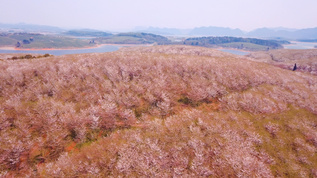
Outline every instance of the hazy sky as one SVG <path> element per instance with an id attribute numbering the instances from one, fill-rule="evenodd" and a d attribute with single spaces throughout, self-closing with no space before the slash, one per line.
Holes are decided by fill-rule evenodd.
<path id="1" fill-rule="evenodd" d="M 317 0 L 0 0 L 0 23 L 26 23 L 46 25 L 73 28 L 88 28 L 106 30 L 128 30 L 138 26 L 148 27 L 146 26 L 177 28 L 190 28 L 204 26 L 216 26 L 236 28 L 249 31 L 256 28 L 265 27 L 311 28 L 317 26 Z"/>

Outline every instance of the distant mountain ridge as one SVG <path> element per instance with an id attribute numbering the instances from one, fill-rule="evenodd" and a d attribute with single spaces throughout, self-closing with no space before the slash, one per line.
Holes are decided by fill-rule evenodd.
<path id="1" fill-rule="evenodd" d="M 288 30 L 276 30 L 268 28 L 262 28 L 254 30 L 246 34 L 249 36 L 252 37 L 273 38 L 297 39 L 295 40 L 303 39 L 317 39 L 317 26 L 316 28 L 312 28 L 302 29 L 292 31 Z"/>
<path id="2" fill-rule="evenodd" d="M 317 28 L 295 29 L 285 28 L 281 27 L 275 28 L 259 28 L 249 32 L 245 32 L 238 28 L 234 29 L 226 27 L 218 27 L 211 26 L 207 27 L 199 27 L 191 29 L 187 29 L 163 28 L 156 28 L 152 27 L 148 28 L 144 28 L 143 30 L 136 30 L 140 32 L 145 32 L 158 34 L 163 35 L 176 35 L 199 36 L 223 36 L 244 37 L 265 38 L 274 39 L 279 38 L 292 40 L 313 39 L 317 39 Z"/>
<path id="3" fill-rule="evenodd" d="M 146 28 L 142 27 L 138 27 L 133 30 L 134 32 L 138 32 L 151 33 L 162 35 L 186 35 L 192 30 L 190 29 L 184 29 L 170 28 L 166 28 L 150 27 Z"/>
<path id="4" fill-rule="evenodd" d="M 148 27 L 137 27 L 129 32 L 136 32 L 151 33 L 159 35 L 174 36 L 221 36 L 244 37 L 262 38 L 273 39 L 300 40 L 312 40 L 317 39 L 317 27 L 313 28 L 297 29 L 293 29 L 281 27 L 273 28 L 259 28 L 249 32 L 246 32 L 242 30 L 237 28 L 236 29 L 225 27 L 221 27 L 209 26 L 207 27 L 198 27 L 190 29 L 170 28 Z M 22 23 L 16 24 L 8 24 L 0 23 L 0 30 L 7 31 L 11 30 L 15 31 L 36 32 L 43 32 L 60 33 L 68 31 L 68 30 L 61 28 L 52 26 L 40 25 L 35 25 Z M 76 30 L 81 30 L 79 29 L 73 29 Z M 99 30 L 98 30 L 100 32 L 104 32 Z M 105 31 L 108 33 L 110 31 Z"/>
<path id="5" fill-rule="evenodd" d="M 234 29 L 221 27 L 214 27 L 210 26 L 212 27 L 204 27 L 194 28 L 194 29 L 190 31 L 189 35 L 197 36 L 201 35 L 214 36 L 244 36 L 245 34 L 242 30 L 238 29 Z"/>
<path id="6" fill-rule="evenodd" d="M 165 28 L 151 27 L 145 28 L 139 27 L 132 31 L 136 32 L 153 33 L 161 35 L 177 35 L 196 36 L 244 36 L 245 34 L 242 30 L 238 29 L 234 29 L 222 27 L 218 27 L 211 26 L 207 27 L 198 27 L 191 29 L 185 29 L 169 28 Z"/>

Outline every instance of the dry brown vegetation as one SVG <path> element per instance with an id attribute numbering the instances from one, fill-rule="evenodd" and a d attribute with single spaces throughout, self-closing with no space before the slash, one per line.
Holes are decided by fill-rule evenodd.
<path id="1" fill-rule="evenodd" d="M 248 57 L 250 57 L 254 60 L 268 63 L 281 68 L 292 70 L 294 66 L 295 62 L 297 65 L 297 71 L 308 73 L 315 75 L 317 75 L 317 49 L 304 49 L 306 50 L 300 49 L 282 49 L 278 50 L 264 51 L 258 52 L 254 52 L 248 55 Z"/>
<path id="2" fill-rule="evenodd" d="M 122 176 L 133 177 L 208 177 L 313 177 L 317 175 L 317 76 L 286 70 L 263 63 L 251 61 L 245 58 L 206 48 L 182 46 L 156 46 L 154 47 L 126 48 L 115 52 L 100 54 L 83 54 L 22 60 L 0 60 L 0 177 L 118 177 Z"/>

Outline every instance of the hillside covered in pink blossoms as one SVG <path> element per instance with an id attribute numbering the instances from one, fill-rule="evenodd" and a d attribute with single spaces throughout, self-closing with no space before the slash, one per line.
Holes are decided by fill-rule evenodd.
<path id="1" fill-rule="evenodd" d="M 308 72 L 295 71 L 258 60 L 251 60 L 247 57 L 234 55 L 208 48 L 183 46 L 154 46 L 146 47 L 123 48 L 116 52 L 51 56 L 28 59 L 8 60 L 3 54 L 0 58 L 0 177 L 317 177 L 317 76 Z"/>

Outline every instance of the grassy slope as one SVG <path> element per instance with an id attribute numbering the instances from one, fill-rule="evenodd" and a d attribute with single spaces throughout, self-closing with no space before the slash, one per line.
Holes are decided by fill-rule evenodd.
<path id="1" fill-rule="evenodd" d="M 105 44 L 155 44 L 153 43 L 161 45 L 164 44 L 171 44 L 171 42 L 168 38 L 158 35 L 147 33 L 121 33 L 119 34 L 107 37 L 101 37 L 93 39 L 98 43 Z"/>
<path id="2" fill-rule="evenodd" d="M 317 49 L 309 49 L 305 50 L 299 49 L 301 50 L 293 49 L 281 49 L 279 50 L 275 50 L 264 52 L 255 52 L 248 55 L 248 57 L 252 57 L 252 60 L 264 62 L 286 69 L 292 70 L 295 63 L 297 64 L 297 71 L 308 73 L 315 75 L 317 75 Z"/>
<path id="3" fill-rule="evenodd" d="M 264 177 L 281 176 L 298 177 L 317 176 L 317 133 L 316 129 L 317 121 L 317 76 L 281 69 L 267 64 L 250 61 L 241 57 L 210 49 L 184 46 L 157 46 L 146 48 L 129 48 L 110 53 L 69 55 L 49 58 L 11 61 L 0 61 L 0 69 L 5 72 L 0 73 L 0 171 L 0 175 L 73 177 L 112 176 L 188 176 L 192 177 L 203 176 L 241 176 L 246 177 L 259 176 Z"/>
<path id="4" fill-rule="evenodd" d="M 0 36 L 0 46 L 15 46 L 18 41 L 22 44 L 21 49 L 30 48 L 39 48 L 37 49 L 46 48 L 70 48 L 85 47 L 92 46 L 89 44 L 89 40 L 83 40 L 72 38 L 58 36 L 52 35 L 31 34 L 28 33 L 23 33 L 19 34 L 10 34 L 7 36 Z M 32 40 L 30 44 L 23 44 L 22 41 L 25 40 L 30 40 L 28 39 L 33 38 L 33 42 Z"/>

